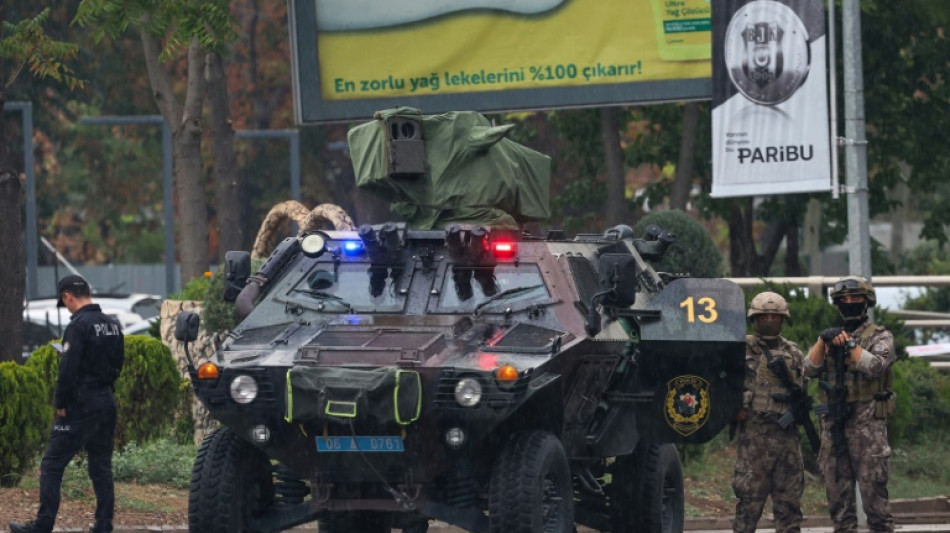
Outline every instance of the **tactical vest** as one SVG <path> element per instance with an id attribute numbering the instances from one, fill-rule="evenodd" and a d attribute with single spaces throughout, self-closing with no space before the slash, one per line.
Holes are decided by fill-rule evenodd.
<path id="1" fill-rule="evenodd" d="M 756 412 L 783 414 L 789 410 L 789 403 L 776 401 L 773 394 L 783 395 L 789 392 L 778 376 L 767 367 L 768 360 L 756 336 L 749 334 L 746 338 L 748 350 L 759 357 L 759 362 L 756 369 L 755 384 L 752 392 L 751 409 Z M 782 358 L 785 362 L 794 383 L 802 384 L 802 377 L 800 366 L 796 362 L 790 349 L 791 343 L 780 336 L 777 347 L 768 349 L 775 359 Z"/>
<path id="2" fill-rule="evenodd" d="M 871 378 L 864 373 L 856 370 L 852 357 L 846 355 L 846 372 L 844 377 L 845 385 L 848 390 L 847 403 L 864 402 L 875 400 L 883 401 L 889 398 L 893 379 L 893 371 L 890 367 L 877 377 Z M 870 322 L 859 337 L 859 345 L 865 350 L 869 349 L 871 336 L 876 332 L 885 329 Z M 834 372 L 834 363 L 830 358 L 826 358 L 825 370 L 819 379 L 833 386 L 837 386 L 836 372 Z M 819 388 L 819 398 L 822 403 L 828 403 L 828 396 L 823 388 Z"/>

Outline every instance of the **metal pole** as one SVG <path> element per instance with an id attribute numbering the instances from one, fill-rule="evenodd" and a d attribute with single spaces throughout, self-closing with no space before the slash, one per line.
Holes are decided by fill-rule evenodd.
<path id="1" fill-rule="evenodd" d="M 290 159 L 291 181 L 290 185 L 291 193 L 291 199 L 299 202 L 301 198 L 300 165 L 299 138 L 299 130 L 289 129 L 276 130 L 245 130 L 235 131 L 235 138 L 241 139 L 252 138 L 285 138 L 289 140 L 290 154 Z"/>
<path id="2" fill-rule="evenodd" d="M 859 275 L 871 280 L 868 193 L 866 159 L 866 131 L 864 109 L 863 82 L 863 66 L 861 52 L 861 39 L 860 0 L 842 0 L 842 27 L 844 78 L 845 133 L 847 194 L 849 253 L 849 272 L 854 275 Z"/>
<path id="3" fill-rule="evenodd" d="M 174 221 L 173 188 L 173 153 L 171 131 L 166 121 L 162 120 L 163 166 L 163 217 L 165 221 L 164 230 L 166 285 L 166 295 L 177 291 L 177 285 L 179 278 L 175 271 L 176 264 L 174 223 L 169 221 Z"/>
<path id="4" fill-rule="evenodd" d="M 34 167 L 34 158 L 32 138 L 33 132 L 32 109 L 32 103 L 28 101 L 13 101 L 4 103 L 4 111 L 17 111 L 21 112 L 21 118 L 24 152 L 24 169 L 26 176 L 25 207 L 26 259 L 26 291 L 25 296 L 27 300 L 38 298 L 38 283 L 37 279 L 38 265 L 38 250 L 36 200 L 36 191 Z"/>
<path id="5" fill-rule="evenodd" d="M 174 234 L 173 196 L 172 171 L 172 150 L 170 129 L 161 115 L 134 115 L 132 116 L 111 116 L 83 117 L 78 121 L 83 124 L 106 125 L 130 125 L 149 124 L 162 126 L 163 162 L 163 216 L 165 249 L 166 295 L 175 292 L 177 276 L 175 274 L 176 260 Z"/>
<path id="6" fill-rule="evenodd" d="M 840 189 L 838 159 L 838 144 L 839 138 L 837 130 L 837 103 L 836 56 L 836 27 L 835 8 L 836 0 L 828 0 L 828 55 L 830 106 L 830 128 L 831 154 L 832 198 L 836 200 L 840 198 Z"/>
<path id="7" fill-rule="evenodd" d="M 291 177 L 291 198 L 299 202 L 301 198 L 300 167 L 299 132 L 293 129 L 290 138 L 290 155 Z"/>

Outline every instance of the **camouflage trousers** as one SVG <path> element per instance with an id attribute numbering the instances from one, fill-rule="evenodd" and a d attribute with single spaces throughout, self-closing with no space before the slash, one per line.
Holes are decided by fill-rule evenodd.
<path id="1" fill-rule="evenodd" d="M 801 447 L 796 424 L 783 429 L 775 422 L 778 416 L 756 413 L 744 423 L 739 439 L 733 486 L 737 498 L 736 513 L 733 529 L 739 533 L 750 533 L 755 531 L 767 499 L 771 496 L 776 533 L 800 532 L 803 517 L 800 503 L 804 488 L 804 473 Z"/>
<path id="2" fill-rule="evenodd" d="M 821 419 L 822 432 L 819 465 L 825 482 L 830 515 L 834 523 L 834 533 L 853 533 L 858 530 L 856 509 L 855 484 L 859 488 L 870 532 L 894 532 L 893 516 L 890 509 L 887 486 L 891 451 L 887 437 L 886 419 L 874 418 L 874 402 L 857 403 L 854 411 L 845 424 L 845 438 L 848 448 L 839 454 L 834 448 L 831 435 L 832 422 Z"/>

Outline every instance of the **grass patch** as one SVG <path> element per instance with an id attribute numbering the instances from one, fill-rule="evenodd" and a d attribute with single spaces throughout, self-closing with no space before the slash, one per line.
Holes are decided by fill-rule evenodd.
<path id="1" fill-rule="evenodd" d="M 166 505 L 162 505 L 161 502 L 154 499 L 145 499 L 131 495 L 122 494 L 121 492 L 117 492 L 116 497 L 116 503 L 119 507 L 140 512 L 153 513 L 173 513 L 180 510 Z"/>
<path id="2" fill-rule="evenodd" d="M 133 482 L 143 484 L 156 483 L 167 484 L 180 488 L 185 488 L 189 486 L 194 459 L 196 455 L 196 449 L 194 445 L 188 444 L 178 444 L 169 440 L 159 440 L 140 446 L 133 443 L 127 446 L 123 452 L 116 454 L 113 460 L 114 477 L 117 482 Z"/>
<path id="3" fill-rule="evenodd" d="M 891 499 L 906 499 L 950 495 L 950 444 L 944 440 L 934 438 L 933 441 L 893 448 L 890 464 L 889 491 Z"/>
<path id="4" fill-rule="evenodd" d="M 688 518 L 719 516 L 728 516 L 734 511 L 736 499 L 731 486 L 735 461 L 735 444 L 720 434 L 700 451 L 686 449 L 684 467 L 686 499 L 685 513 Z M 924 498 L 950 495 L 950 444 L 943 439 L 934 438 L 921 444 L 905 445 L 893 449 L 890 463 L 889 492 L 891 500 Z M 827 503 L 824 483 L 820 475 L 806 470 L 805 477 L 805 490 L 802 500 L 803 513 L 807 515 L 827 515 Z M 807 461 L 811 450 L 806 447 L 803 451 Z M 771 504 L 767 502 L 765 512 L 771 512 Z"/>

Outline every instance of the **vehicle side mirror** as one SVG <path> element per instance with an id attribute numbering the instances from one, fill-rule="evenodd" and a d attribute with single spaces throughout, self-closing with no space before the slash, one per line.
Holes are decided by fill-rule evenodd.
<path id="1" fill-rule="evenodd" d="M 250 253 L 243 251 L 228 251 L 225 256 L 225 290 L 223 296 L 224 302 L 234 302 L 239 294 L 246 284 L 248 278 L 251 274 L 251 260 Z"/>
<path id="2" fill-rule="evenodd" d="M 181 311 L 176 318 L 175 333 L 175 337 L 178 341 L 185 342 L 191 342 L 197 339 L 200 322 L 200 316 L 196 313 L 185 311 Z"/>

